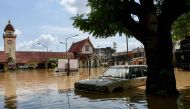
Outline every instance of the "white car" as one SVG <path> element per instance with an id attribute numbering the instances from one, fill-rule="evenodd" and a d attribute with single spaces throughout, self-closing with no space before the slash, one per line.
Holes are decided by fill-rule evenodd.
<path id="1" fill-rule="evenodd" d="M 111 92 L 120 91 L 125 89 L 137 87 L 142 86 L 146 84 L 146 82 L 147 76 L 146 78 L 147 72 L 147 66 L 145 65 L 120 65 L 118 66 L 112 66 L 109 68 L 104 72 L 97 78 L 88 79 L 79 81 L 74 83 L 75 90 L 95 91 L 100 92 Z"/>

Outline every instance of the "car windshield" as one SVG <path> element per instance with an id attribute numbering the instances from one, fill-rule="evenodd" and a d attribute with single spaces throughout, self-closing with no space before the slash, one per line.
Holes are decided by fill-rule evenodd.
<path id="1" fill-rule="evenodd" d="M 105 77 L 109 77 L 122 78 L 126 78 L 128 76 L 129 68 L 127 67 L 110 67 L 109 69 L 104 72 L 101 76 Z"/>

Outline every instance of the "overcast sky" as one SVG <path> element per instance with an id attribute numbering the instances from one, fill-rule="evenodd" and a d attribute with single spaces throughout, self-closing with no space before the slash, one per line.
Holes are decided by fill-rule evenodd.
<path id="1" fill-rule="evenodd" d="M 72 26 L 73 21 L 70 19 L 77 14 L 83 13 L 87 13 L 91 10 L 87 6 L 86 8 L 87 0 L 1 0 L 0 5 L 0 33 L 2 36 L 0 39 L 0 50 L 3 50 L 4 46 L 3 39 L 3 35 L 4 29 L 9 20 L 9 18 L 16 31 L 17 36 L 16 43 L 16 47 L 17 51 L 36 51 L 34 50 L 46 51 L 45 47 L 35 44 L 40 43 L 43 45 L 47 46 L 49 50 L 54 51 L 65 51 L 65 45 L 58 42 L 65 42 L 65 38 L 72 36 L 79 33 L 79 36 L 68 39 L 68 49 L 72 43 L 82 40 L 89 37 L 93 44 L 95 48 L 100 47 L 98 48 L 113 47 L 113 42 L 116 42 L 117 46 L 117 51 L 121 52 L 122 51 L 126 51 L 126 38 L 123 36 L 117 36 L 105 39 L 96 39 L 91 35 L 87 33 L 80 31 Z M 138 47 L 142 47 L 141 43 L 133 38 L 129 38 L 129 50 Z"/>

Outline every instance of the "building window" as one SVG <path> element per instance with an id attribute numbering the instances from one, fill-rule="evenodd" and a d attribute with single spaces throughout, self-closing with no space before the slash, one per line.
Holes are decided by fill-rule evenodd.
<path id="1" fill-rule="evenodd" d="M 86 46 L 85 47 L 85 51 L 89 51 L 89 45 L 88 45 Z"/>

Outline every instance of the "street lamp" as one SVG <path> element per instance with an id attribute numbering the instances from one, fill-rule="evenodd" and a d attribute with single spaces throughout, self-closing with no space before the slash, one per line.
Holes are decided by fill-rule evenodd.
<path id="1" fill-rule="evenodd" d="M 58 42 L 62 44 L 67 44 L 63 42 L 62 42 Z"/>
<path id="2" fill-rule="evenodd" d="M 66 43 L 61 41 L 62 42 L 58 42 L 65 45 L 66 47 Z"/>
<path id="3" fill-rule="evenodd" d="M 42 43 L 37 43 L 37 44 L 42 46 L 46 48 L 47 50 L 48 53 L 48 47 L 44 45 L 40 44 Z"/>
<path id="4" fill-rule="evenodd" d="M 65 44 L 66 47 L 66 57 L 68 61 L 67 74 L 68 76 L 70 72 L 70 70 L 69 59 L 67 47 L 67 40 L 70 38 L 78 36 L 80 34 L 78 34 L 68 37 L 65 38 L 65 43 L 64 42 L 60 42 L 58 43 Z"/>
<path id="5" fill-rule="evenodd" d="M 126 46 L 127 50 L 126 53 L 127 51 L 126 55 L 127 53 L 126 61 L 127 65 L 128 63 L 128 36 L 126 36 Z"/>
<path id="6" fill-rule="evenodd" d="M 115 62 L 114 64 L 117 65 L 116 54 L 116 47 L 117 49 L 116 44 L 117 46 L 116 42 L 113 42 L 113 46 L 115 53 L 114 63 Z"/>
<path id="7" fill-rule="evenodd" d="M 66 43 L 62 42 L 58 42 L 65 45 L 66 47 Z M 67 52 L 66 50 L 65 52 Z"/>
<path id="8" fill-rule="evenodd" d="M 46 48 L 47 50 L 48 53 L 48 47 L 44 45 L 40 44 L 42 43 L 37 43 L 37 44 L 42 46 Z M 48 68 L 48 64 L 46 60 L 45 65 L 46 70 Z"/>

